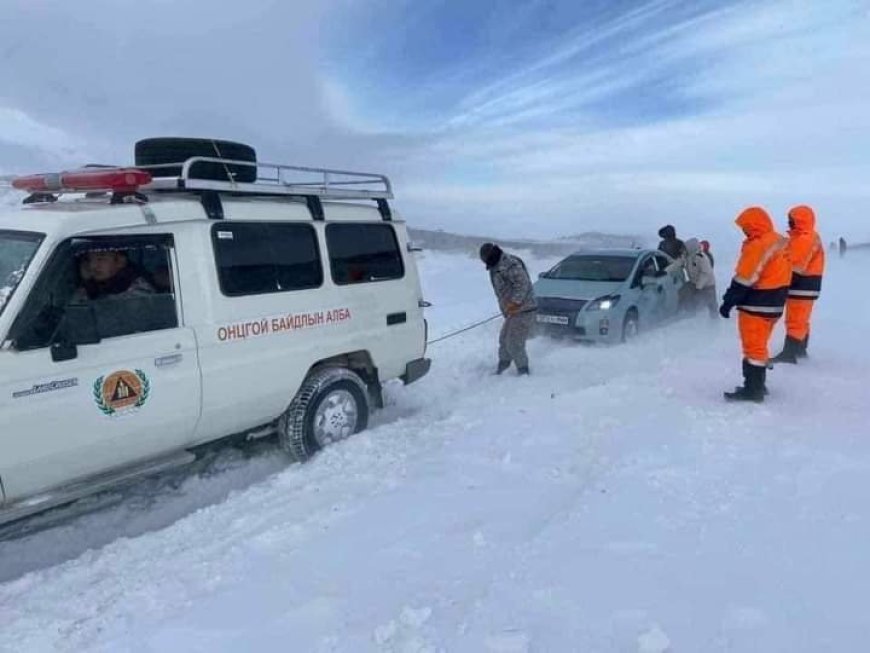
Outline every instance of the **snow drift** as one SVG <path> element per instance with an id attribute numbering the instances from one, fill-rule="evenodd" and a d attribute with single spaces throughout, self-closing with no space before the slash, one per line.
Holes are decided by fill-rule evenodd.
<path id="1" fill-rule="evenodd" d="M 270 449 L 248 460 L 224 458 L 207 472 L 145 486 L 153 492 L 122 496 L 120 504 L 0 546 L 0 651 L 284 651 L 774 651 L 861 650 L 870 636 L 867 493 L 870 488 L 866 370 L 870 361 L 870 310 L 860 297 L 870 256 L 832 260 L 816 315 L 809 362 L 770 373 L 771 398 L 763 406 L 725 405 L 720 394 L 739 380 L 739 353 L 733 321 L 688 320 L 616 348 L 573 346 L 538 340 L 531 342 L 532 378 L 493 377 L 497 323 L 433 346 L 434 371 L 414 387 L 389 387 L 389 405 L 367 432 L 325 451 L 309 464 L 288 466 Z M 487 279 L 478 262 L 467 256 L 426 253 L 421 260 L 433 338 L 495 311 Z M 545 269 L 550 261 L 530 261 L 533 273 Z"/>

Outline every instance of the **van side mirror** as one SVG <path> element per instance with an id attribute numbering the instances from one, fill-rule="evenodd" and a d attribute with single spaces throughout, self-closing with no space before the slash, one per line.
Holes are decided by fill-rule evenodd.
<path id="1" fill-rule="evenodd" d="M 78 350 L 76 345 L 66 343 L 59 342 L 52 344 L 50 349 L 53 362 L 61 362 L 76 359 L 78 354 Z"/>
<path id="2" fill-rule="evenodd" d="M 88 304 L 70 304 L 66 308 L 53 343 L 51 347 L 52 360 L 56 362 L 71 360 L 77 357 L 77 346 L 82 345 L 98 344 L 101 340 L 94 311 L 92 306 Z"/>

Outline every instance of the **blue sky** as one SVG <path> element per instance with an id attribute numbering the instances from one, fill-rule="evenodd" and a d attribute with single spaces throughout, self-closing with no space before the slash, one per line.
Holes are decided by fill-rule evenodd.
<path id="1" fill-rule="evenodd" d="M 163 133 L 239 138 L 254 143 L 265 159 L 387 172 L 396 183 L 397 203 L 413 223 L 469 232 L 542 237 L 599 229 L 652 235 L 662 222 L 675 222 L 685 234 L 733 236 L 732 219 L 746 204 L 761 203 L 781 218 L 792 203 L 812 203 L 829 229 L 870 240 L 870 67 L 870 2 L 851 0 L 607 1 L 498 0 L 491 2 L 383 0 L 260 0 L 218 5 L 207 0 L 94 0 L 82 4 L 49 0 L 6 0 L 0 41 L 0 169 L 78 163 L 82 159 L 127 160 L 135 138 Z"/>
<path id="2" fill-rule="evenodd" d="M 582 111 L 585 120 L 611 124 L 642 122 L 688 113 L 700 107 L 695 100 L 680 93 L 684 84 L 699 72 L 699 62 L 676 57 L 654 63 L 645 59 L 657 39 L 738 9 L 739 2 L 723 8 L 720 1 L 633 3 L 613 1 L 576 2 L 527 2 L 503 1 L 490 3 L 433 2 L 429 3 L 388 2 L 356 6 L 333 36 L 332 68 L 341 79 L 366 79 L 355 97 L 360 119 L 375 125 L 389 125 L 412 129 L 481 124 L 487 121 L 522 124 L 573 125 Z M 643 69 L 616 79 L 607 73 L 618 70 L 622 73 L 636 66 Z M 579 81 L 590 81 L 598 91 L 579 85 Z M 366 39 L 366 34 L 383 33 L 382 39 Z"/>

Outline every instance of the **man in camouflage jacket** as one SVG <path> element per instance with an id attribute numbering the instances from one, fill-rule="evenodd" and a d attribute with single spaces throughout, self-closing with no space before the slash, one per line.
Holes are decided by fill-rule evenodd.
<path id="1" fill-rule="evenodd" d="M 529 364 L 526 349 L 526 341 L 530 335 L 535 322 L 536 305 L 533 293 L 532 283 L 525 265 L 520 258 L 503 252 L 496 244 L 486 243 L 480 248 L 480 257 L 487 267 L 500 309 L 505 318 L 500 335 L 497 374 L 503 373 L 513 361 L 516 365 L 518 373 L 522 375 L 529 374 Z"/>

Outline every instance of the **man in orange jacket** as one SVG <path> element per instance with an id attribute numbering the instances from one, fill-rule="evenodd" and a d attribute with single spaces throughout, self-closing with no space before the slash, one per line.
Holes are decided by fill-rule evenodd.
<path id="1" fill-rule="evenodd" d="M 825 264 L 825 255 L 823 243 L 815 228 L 816 219 L 813 210 L 808 206 L 801 205 L 793 208 L 788 212 L 789 224 L 789 237 L 788 252 L 793 269 L 786 309 L 786 337 L 783 351 L 773 359 L 773 363 L 797 363 L 797 359 L 805 357 L 810 329 L 810 319 L 814 304 L 820 293 Z"/>
<path id="2" fill-rule="evenodd" d="M 791 278 L 791 267 L 787 254 L 787 240 L 775 231 L 772 221 L 764 208 L 750 207 L 739 214 L 736 223 L 746 235 L 732 282 L 723 299 L 719 314 L 728 319 L 732 308 L 737 307 L 739 314 L 738 325 L 742 344 L 744 385 L 724 394 L 727 400 L 763 402 L 766 391 L 766 371 L 769 358 L 768 344 L 775 324 L 783 314 Z"/>

